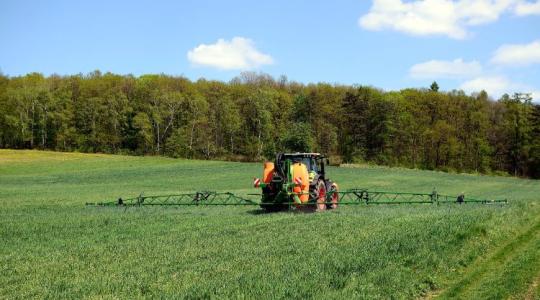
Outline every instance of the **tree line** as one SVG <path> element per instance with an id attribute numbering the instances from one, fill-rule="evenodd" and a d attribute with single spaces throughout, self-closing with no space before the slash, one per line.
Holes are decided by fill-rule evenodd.
<path id="1" fill-rule="evenodd" d="M 255 161 L 273 157 L 277 151 L 316 151 L 328 154 L 333 162 L 372 163 L 394 166 L 464 172 L 501 173 L 540 178 L 540 106 L 533 104 L 528 94 L 504 95 L 495 102 L 485 91 L 470 96 L 461 91 L 440 92 L 436 83 L 425 89 L 406 89 L 386 92 L 369 86 L 326 84 L 303 84 L 287 80 L 285 76 L 276 79 L 266 74 L 246 72 L 228 82 L 200 80 L 194 82 L 181 76 L 155 75 L 132 76 L 95 72 L 70 76 L 45 76 L 35 73 L 14 77 L 0 75 L 0 148 L 116 153 L 140 155 L 150 154 L 189 158 Z"/>

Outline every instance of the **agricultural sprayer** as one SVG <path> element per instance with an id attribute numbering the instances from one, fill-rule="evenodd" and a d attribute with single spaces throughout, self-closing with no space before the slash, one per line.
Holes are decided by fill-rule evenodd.
<path id="1" fill-rule="evenodd" d="M 330 163 L 325 156 L 318 153 L 278 153 L 274 162 L 264 162 L 262 178 L 254 178 L 253 186 L 261 189 L 261 193 L 255 193 L 242 196 L 227 192 L 201 191 L 186 193 L 147 196 L 142 194 L 131 198 L 119 198 L 115 201 L 86 203 L 89 206 L 119 206 L 123 207 L 140 206 L 259 206 L 267 212 L 292 209 L 302 211 L 321 211 L 329 209 L 336 209 L 340 205 L 400 204 L 435 204 L 456 203 L 460 204 L 469 203 L 498 204 L 507 204 L 507 199 L 477 199 L 466 197 L 462 194 L 454 196 L 439 194 L 436 190 L 426 193 L 394 192 L 357 188 L 340 191 L 337 184 L 327 177 L 326 166 Z"/>

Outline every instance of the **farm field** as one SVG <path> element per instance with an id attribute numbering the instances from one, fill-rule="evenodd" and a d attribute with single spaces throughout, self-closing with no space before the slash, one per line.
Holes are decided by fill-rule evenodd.
<path id="1" fill-rule="evenodd" d="M 83 203 L 135 196 L 142 192 L 148 195 L 203 190 L 230 191 L 241 195 L 256 192 L 251 186 L 252 178 L 262 172 L 262 164 L 187 160 L 165 158 L 33 151 L 0 150 L 0 298 L 326 298 L 387 298 L 539 299 L 540 292 L 540 181 L 531 180 L 379 167 L 329 168 L 328 173 L 344 189 L 356 187 L 412 192 L 430 192 L 435 186 L 440 194 L 464 194 L 477 198 L 507 198 L 511 201 L 506 206 L 473 204 L 456 205 L 342 206 L 338 210 L 312 214 L 287 212 L 263 214 L 258 207 L 176 207 L 111 208 L 85 207 Z"/>

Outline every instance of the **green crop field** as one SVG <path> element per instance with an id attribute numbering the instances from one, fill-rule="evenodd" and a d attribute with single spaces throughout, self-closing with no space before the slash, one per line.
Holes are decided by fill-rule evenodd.
<path id="1" fill-rule="evenodd" d="M 318 213 L 285 212 L 265 214 L 255 207 L 147 207 L 126 209 L 113 207 L 85 207 L 84 203 L 132 196 L 202 190 L 229 191 L 240 194 L 257 192 L 250 187 L 253 176 L 261 176 L 261 164 L 181 160 L 156 157 L 136 157 L 31 151 L 0 150 L 0 298 L 257 298 L 400 298 L 539 299 L 540 292 L 540 181 L 377 167 L 329 168 L 329 175 L 344 189 L 355 187 L 414 192 L 430 192 L 435 186 L 441 194 L 464 194 L 479 198 L 509 198 L 509 205 L 484 205 L 480 204 L 343 206 L 337 210 Z"/>

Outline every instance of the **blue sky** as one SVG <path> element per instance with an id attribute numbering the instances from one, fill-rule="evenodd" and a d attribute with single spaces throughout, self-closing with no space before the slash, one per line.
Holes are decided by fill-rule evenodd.
<path id="1" fill-rule="evenodd" d="M 426 87 L 435 79 L 444 90 L 460 88 L 470 92 L 483 88 L 494 96 L 517 91 L 533 92 L 536 100 L 540 100 L 540 0 L 438 0 L 412 1 L 399 0 L 351 1 L 172 1 L 19 1 L 3 0 L 0 4 L 0 70 L 5 74 L 13 76 L 34 72 L 65 74 L 86 73 L 96 69 L 124 74 L 162 73 L 185 76 L 194 80 L 201 77 L 227 81 L 245 70 L 265 72 L 275 76 L 284 75 L 294 81 L 371 85 L 388 90 L 410 87 Z"/>

